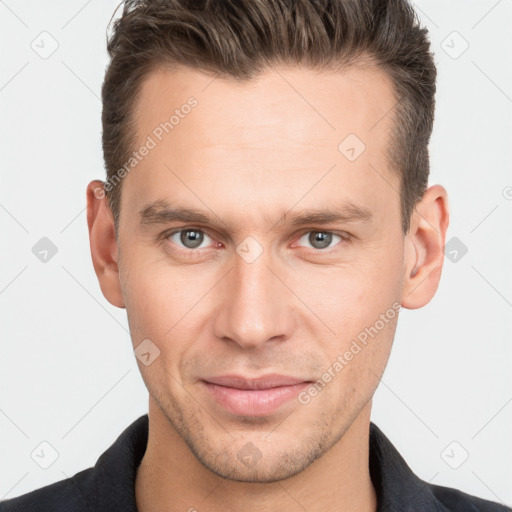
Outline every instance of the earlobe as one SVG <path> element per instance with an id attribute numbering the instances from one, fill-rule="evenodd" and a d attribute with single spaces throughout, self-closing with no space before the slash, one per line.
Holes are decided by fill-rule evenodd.
<path id="1" fill-rule="evenodd" d="M 121 308 L 125 307 L 120 281 L 118 262 L 118 247 L 116 239 L 112 214 L 105 196 L 102 180 L 92 180 L 87 187 L 87 218 L 91 253 L 94 269 L 99 281 L 101 290 L 106 299 L 113 305 Z"/>
<path id="2" fill-rule="evenodd" d="M 402 293 L 402 306 L 409 309 L 415 309 L 425 306 L 433 297 L 439 285 L 444 257 L 444 249 L 446 233 L 449 221 L 448 202 L 446 190 L 441 185 L 435 185 L 427 189 L 423 197 L 417 204 L 411 218 L 411 228 L 405 239 L 404 266 L 404 283 Z"/>

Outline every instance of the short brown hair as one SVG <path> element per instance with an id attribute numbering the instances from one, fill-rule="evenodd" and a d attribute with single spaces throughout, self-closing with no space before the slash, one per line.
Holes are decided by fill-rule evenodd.
<path id="1" fill-rule="evenodd" d="M 428 184 L 429 166 L 428 144 L 434 121 L 436 69 L 430 49 L 427 29 L 421 27 L 415 12 L 407 0 L 125 0 L 121 17 L 114 22 L 112 34 L 108 37 L 107 48 L 111 59 L 102 88 L 102 140 L 108 186 L 105 190 L 113 215 L 117 234 L 120 206 L 121 183 L 115 184 L 116 174 L 127 162 L 135 148 L 134 106 L 143 81 L 153 71 L 163 66 L 175 67 L 182 66 L 243 82 L 252 79 L 277 64 L 303 65 L 312 69 L 340 70 L 347 66 L 368 60 L 383 69 L 392 79 L 395 97 L 394 120 L 388 151 L 389 166 L 400 175 L 400 196 L 403 233 L 408 233 L 411 214 L 417 201 L 422 197 Z"/>

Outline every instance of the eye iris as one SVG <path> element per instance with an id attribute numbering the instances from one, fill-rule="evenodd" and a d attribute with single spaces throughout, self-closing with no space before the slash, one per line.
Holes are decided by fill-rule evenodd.
<path id="1" fill-rule="evenodd" d="M 324 248 L 329 246 L 332 240 L 332 234 L 323 232 L 312 232 L 309 237 L 309 241 L 315 248 L 320 249 Z M 318 242 L 320 242 L 320 246 L 314 245 Z"/>
<path id="2" fill-rule="evenodd" d="M 183 230 L 180 235 L 180 241 L 188 248 L 196 248 L 202 243 L 204 236 L 200 231 L 192 230 Z"/>

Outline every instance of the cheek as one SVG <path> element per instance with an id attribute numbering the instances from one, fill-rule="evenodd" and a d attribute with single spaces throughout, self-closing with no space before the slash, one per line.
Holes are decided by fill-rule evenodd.
<path id="1" fill-rule="evenodd" d="M 323 322 L 326 334 L 344 340 L 357 335 L 359 331 L 372 324 L 396 302 L 400 300 L 401 293 L 402 271 L 401 256 L 394 251 L 380 251 L 379 254 L 367 254 L 361 259 L 342 266 L 327 268 L 316 267 L 296 276 L 290 275 L 290 286 L 308 307 L 316 318 Z"/>
<path id="2" fill-rule="evenodd" d="M 324 409 L 332 408 L 336 410 L 335 416 L 346 419 L 347 413 L 357 413 L 373 396 L 385 369 L 391 350 L 398 318 L 399 302 L 389 303 L 382 307 L 369 306 L 368 302 L 362 294 L 360 303 L 355 302 L 350 311 L 338 312 L 338 323 L 333 325 L 338 335 L 328 338 L 323 344 L 326 364 L 320 380 L 326 383 L 327 393 L 322 392 Z"/>
<path id="3" fill-rule="evenodd" d="M 191 272 L 177 266 L 170 265 L 168 261 L 162 258 L 155 259 L 154 254 L 148 255 L 135 252 L 123 261 L 121 276 L 122 287 L 128 313 L 137 324 L 143 324 L 162 335 L 180 319 L 207 290 L 206 285 L 199 272 Z"/>
<path id="4" fill-rule="evenodd" d="M 326 371 L 334 374 L 331 399 L 338 402 L 338 396 L 350 402 L 369 399 L 376 387 L 388 360 L 395 332 L 400 306 L 402 271 L 400 247 L 398 242 L 388 250 L 383 247 L 377 251 L 367 251 L 365 255 L 352 264 L 322 272 L 318 270 L 302 281 L 302 285 L 297 281 L 294 286 L 301 287 L 303 300 L 316 315 L 309 315 L 310 321 L 307 327 L 312 339 L 321 338 L 321 349 L 324 354 Z M 319 325 L 322 331 L 320 336 Z"/>
<path id="5" fill-rule="evenodd" d="M 204 274 L 190 267 L 188 269 L 170 265 L 166 260 L 141 261 L 134 252 L 123 262 L 122 281 L 130 332 L 134 348 L 145 339 L 151 340 L 160 350 L 158 365 L 140 366 L 141 372 L 148 377 L 156 372 L 152 371 L 162 367 L 174 376 L 179 376 L 178 365 L 186 356 L 187 351 L 193 350 L 194 346 L 193 340 L 199 339 L 196 335 L 202 328 L 202 323 L 208 316 L 203 314 L 209 298 L 205 295 L 212 286 Z M 165 380 L 167 376 L 163 374 L 159 377 Z M 143 271 L 134 270 L 143 267 Z"/>

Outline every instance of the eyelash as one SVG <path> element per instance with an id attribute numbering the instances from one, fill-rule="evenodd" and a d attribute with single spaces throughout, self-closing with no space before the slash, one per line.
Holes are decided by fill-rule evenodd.
<path id="1" fill-rule="evenodd" d="M 306 250 L 313 255 L 328 255 L 336 251 L 339 245 L 344 245 L 350 242 L 352 236 L 345 232 L 341 232 L 316 229 L 303 230 L 298 237 L 300 240 L 305 234 L 314 233 L 322 233 L 335 235 L 341 239 L 339 242 L 332 247 L 327 249 L 318 249 L 310 248 Z M 198 231 L 213 239 L 215 238 L 206 230 L 201 228 L 191 227 L 185 227 L 162 234 L 163 241 L 176 245 L 168 240 L 171 236 L 187 231 Z M 199 249 L 190 249 L 178 247 L 178 251 L 188 258 L 194 258 L 199 256 L 199 252 L 207 248 Z"/>

